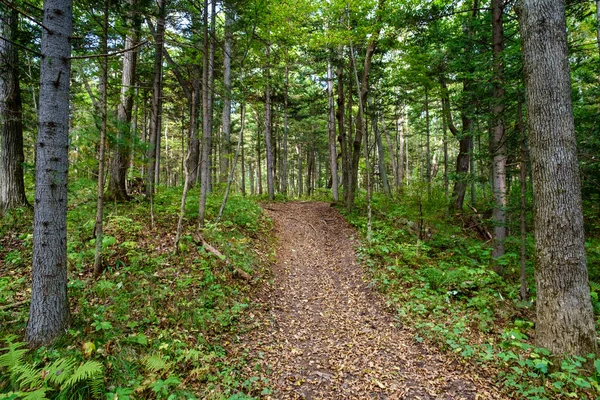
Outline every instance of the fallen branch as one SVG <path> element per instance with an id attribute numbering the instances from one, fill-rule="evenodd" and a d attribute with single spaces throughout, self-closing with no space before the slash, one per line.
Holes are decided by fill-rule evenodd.
<path id="1" fill-rule="evenodd" d="M 224 261 L 226 265 L 232 266 L 234 272 L 247 281 L 252 281 L 252 276 L 248 273 L 237 267 L 232 265 L 229 259 L 218 250 L 209 243 L 205 241 L 203 237 L 200 233 L 195 233 L 194 240 L 202 245 L 206 251 L 214 255 L 220 259 L 220 260 Z"/>

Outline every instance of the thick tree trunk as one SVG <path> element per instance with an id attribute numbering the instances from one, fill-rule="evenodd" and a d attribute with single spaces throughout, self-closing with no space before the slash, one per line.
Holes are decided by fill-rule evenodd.
<path id="1" fill-rule="evenodd" d="M 331 63 L 329 60 L 327 67 L 328 104 L 329 109 L 328 118 L 329 155 L 330 163 L 331 179 L 332 185 L 331 185 L 333 201 L 337 203 L 339 200 L 338 186 L 337 155 L 336 132 L 336 119 L 333 92 L 333 75 Z"/>
<path id="2" fill-rule="evenodd" d="M 492 258 L 496 259 L 503 256 L 505 252 L 506 224 L 507 191 L 506 184 L 506 143 L 503 113 L 504 113 L 504 68 L 502 58 L 504 36 L 503 27 L 503 6 L 504 0 L 492 0 L 492 27 L 494 86 L 494 104 L 492 109 L 494 124 L 492 131 L 490 147 L 492 158 L 492 185 L 494 201 L 494 207 L 492 220 L 494 225 Z M 502 264 L 496 262 L 494 266 L 497 272 L 502 272 Z"/>
<path id="3" fill-rule="evenodd" d="M 14 10 L 10 10 L 4 5 L 0 5 L 0 36 L 7 39 L 0 39 L 0 90 L 0 116 L 1 120 L 0 141 L 0 215 L 11 209 L 28 205 L 25 192 L 23 166 L 24 160 L 23 141 L 22 106 L 19 78 L 19 68 L 18 51 L 14 43 L 18 33 L 18 13 Z"/>
<path id="4" fill-rule="evenodd" d="M 268 199 L 274 201 L 274 166 L 273 151 L 271 133 L 271 103 L 270 70 L 270 44 L 267 44 L 266 49 L 266 61 L 265 76 L 267 81 L 265 91 L 265 140 L 266 158 Z"/>
<path id="5" fill-rule="evenodd" d="M 520 198 L 521 202 L 520 207 L 520 232 L 521 236 L 520 267 L 520 290 L 519 288 L 520 299 L 524 301 L 528 299 L 529 289 L 527 279 L 527 241 L 527 226 L 526 222 L 527 204 L 527 138 L 523 118 L 523 104 L 519 100 L 517 107 L 517 118 L 518 130 L 520 134 L 520 148 L 521 152 L 520 163 Z"/>
<path id="6" fill-rule="evenodd" d="M 166 4 L 166 0 L 157 0 L 158 14 L 156 30 L 154 37 L 155 43 L 154 66 L 154 73 L 150 117 L 149 138 L 148 142 L 146 180 L 146 196 L 151 199 L 154 193 L 154 187 L 156 179 L 156 165 L 160 149 L 159 145 L 160 139 L 162 120 L 162 88 L 162 82 L 163 78 L 162 69 L 165 30 Z"/>
<path id="7" fill-rule="evenodd" d="M 536 278 L 537 296 L 536 345 L 550 349 L 556 355 L 586 355 L 596 351 L 596 335 L 590 295 L 586 259 L 580 182 L 576 152 L 576 146 L 567 45 L 564 0 L 523 0 L 519 8 L 525 83 L 530 139 L 530 150 L 533 178 L 534 195 L 536 202 L 534 217 L 536 246 Z"/>
<path id="8" fill-rule="evenodd" d="M 67 204 L 69 101 L 71 66 L 72 0 L 44 0 L 44 11 L 41 53 L 39 114 L 39 127 L 36 150 L 36 186 L 34 219 L 32 285 L 29 321 L 27 327 L 27 339 L 31 347 L 48 345 L 65 332 L 70 318 L 67 291 L 67 228 L 66 224 Z"/>
<path id="9" fill-rule="evenodd" d="M 125 49 L 132 49 L 124 53 L 123 58 L 120 101 L 117 114 L 118 123 L 117 138 L 116 142 L 113 146 L 112 156 L 110 168 L 110 176 L 108 188 L 108 196 L 118 201 L 126 201 L 130 199 L 126 189 L 127 173 L 131 151 L 131 141 L 132 136 L 131 129 L 132 112 L 135 95 L 136 72 L 138 53 L 138 49 L 133 49 L 138 41 L 140 25 L 140 19 L 135 17 L 138 0 L 127 0 L 128 14 L 127 20 L 128 30 L 125 42 Z"/>

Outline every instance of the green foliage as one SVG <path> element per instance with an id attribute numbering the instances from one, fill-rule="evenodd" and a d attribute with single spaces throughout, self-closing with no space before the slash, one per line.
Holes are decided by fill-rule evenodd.
<path id="1" fill-rule="evenodd" d="M 9 336 L 5 338 L 8 347 L 0 349 L 3 353 L 0 357 L 0 375 L 8 378 L 5 384 L 0 386 L 0 391 L 26 399 L 46 399 L 50 398 L 61 399 L 79 399 L 98 398 L 103 390 L 103 365 L 97 361 L 92 360 L 80 363 L 73 358 L 59 358 L 52 362 L 39 365 L 31 363 L 25 360 L 26 344 L 14 341 L 17 337 Z"/>
<path id="2" fill-rule="evenodd" d="M 428 200 L 408 190 L 400 203 L 378 195 L 373 198 L 373 238 L 371 242 L 364 242 L 359 254 L 364 264 L 368 266 L 375 286 L 384 293 L 389 305 L 395 310 L 400 321 L 416 328 L 415 341 L 427 340 L 460 357 L 471 359 L 486 368 L 491 367 L 501 371 L 499 382 L 515 397 L 533 399 L 574 398 L 593 399 L 600 391 L 600 362 L 591 355 L 586 359 L 568 359 L 556 365 L 554 357 L 546 350 L 534 347 L 530 338 L 533 328 L 533 310 L 518 299 L 518 264 L 516 243 L 507 242 L 507 256 L 502 259 L 508 273 L 503 279 L 490 268 L 490 247 L 447 221 L 438 198 L 434 195 Z M 348 215 L 349 221 L 365 233 L 367 224 L 362 209 Z M 592 281 L 591 290 L 594 307 L 600 311 L 598 297 L 600 286 Z M 424 231 L 429 233 L 422 241 L 418 236 Z M 590 375 L 589 366 L 593 364 L 597 370 Z M 420 203 L 423 213 L 418 213 Z M 592 260 L 592 272 L 596 268 Z M 359 207 L 365 207 L 360 200 Z M 592 247 L 593 239 L 587 246 Z"/>

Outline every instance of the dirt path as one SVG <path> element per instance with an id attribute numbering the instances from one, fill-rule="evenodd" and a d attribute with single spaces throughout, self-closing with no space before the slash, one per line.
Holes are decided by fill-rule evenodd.
<path id="1" fill-rule="evenodd" d="M 275 233 L 279 240 L 273 283 L 265 286 L 260 297 L 264 311 L 255 316 L 261 328 L 252 331 L 244 340 L 254 361 L 251 365 L 255 375 L 261 371 L 268 379 L 274 391 L 268 398 L 279 399 L 488 399 L 501 398 L 493 387 L 483 379 L 463 372 L 460 363 L 451 363 L 441 355 L 414 342 L 414 334 L 395 326 L 393 317 L 384 310 L 382 300 L 370 289 L 356 260 L 354 250 L 357 243 L 353 238 L 356 233 L 335 210 L 326 203 L 295 203 L 269 205 L 266 211 L 275 223 Z"/>

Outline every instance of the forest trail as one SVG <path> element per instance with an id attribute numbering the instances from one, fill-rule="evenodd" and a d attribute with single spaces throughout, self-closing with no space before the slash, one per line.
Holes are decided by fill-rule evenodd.
<path id="1" fill-rule="evenodd" d="M 384 309 L 384 302 L 376 292 L 370 289 L 355 255 L 356 232 L 328 203 L 310 202 L 292 202 L 265 205 L 267 214 L 273 219 L 275 233 L 278 239 L 277 260 L 273 268 L 273 282 L 262 287 L 258 300 L 262 306 L 259 315 L 253 315 L 258 328 L 250 331 L 243 340 L 249 351 L 251 374 L 255 376 L 262 372 L 273 392 L 268 398 L 275 399 L 498 399 L 503 398 L 492 384 L 436 351 L 415 342 L 413 333 L 406 329 Z"/>

